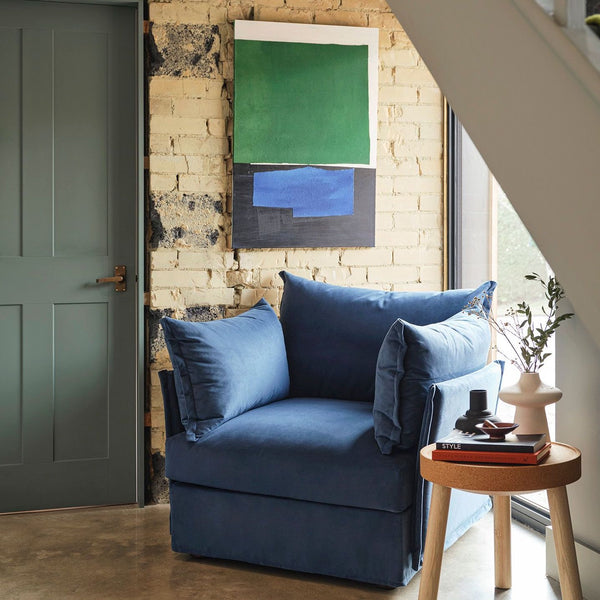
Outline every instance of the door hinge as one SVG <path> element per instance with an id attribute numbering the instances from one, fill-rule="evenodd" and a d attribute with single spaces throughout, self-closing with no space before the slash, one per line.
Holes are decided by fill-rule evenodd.
<path id="1" fill-rule="evenodd" d="M 150 32 L 150 21 L 148 20 L 143 20 L 143 33 L 145 34 L 149 34 Z"/>

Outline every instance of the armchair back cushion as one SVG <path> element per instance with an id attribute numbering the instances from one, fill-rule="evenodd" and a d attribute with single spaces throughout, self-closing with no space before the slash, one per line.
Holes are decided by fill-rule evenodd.
<path id="1" fill-rule="evenodd" d="M 412 324 L 400 318 L 392 326 L 386 336 L 379 352 L 375 386 L 374 416 L 375 436 L 382 453 L 390 454 L 395 446 L 406 449 L 416 446 L 419 438 L 427 395 L 432 384 L 456 378 L 483 368 L 486 363 L 490 341 L 490 329 L 487 319 L 481 316 L 460 312 L 445 321 L 423 326 Z"/>
<path id="2" fill-rule="evenodd" d="M 226 319 L 201 323 L 180 321 L 166 317 L 161 320 L 167 346 L 173 366 L 181 419 L 189 441 L 195 441 L 224 422 L 251 409 L 287 397 L 289 390 L 289 377 L 284 340 L 280 323 L 275 313 L 266 301 L 262 300 L 252 308 L 239 316 Z"/>
<path id="3" fill-rule="evenodd" d="M 284 333 L 290 372 L 290 395 L 300 397 L 320 397 L 373 402 L 375 394 L 375 375 L 379 349 L 391 325 L 400 318 L 416 325 L 423 325 L 445 320 L 458 312 L 476 296 L 481 297 L 485 307 L 489 310 L 489 300 L 496 284 L 490 280 L 475 290 L 452 290 L 444 292 L 387 292 L 337 286 L 305 279 L 281 271 L 284 287 L 280 318 Z"/>

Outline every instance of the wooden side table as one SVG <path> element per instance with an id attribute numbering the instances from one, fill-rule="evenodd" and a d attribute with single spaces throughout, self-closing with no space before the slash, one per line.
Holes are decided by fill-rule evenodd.
<path id="1" fill-rule="evenodd" d="M 575 448 L 564 444 L 553 442 L 549 457 L 541 465 L 500 465 L 433 461 L 430 455 L 436 444 L 423 447 L 420 456 L 420 468 L 422 477 L 433 483 L 433 488 L 418 600 L 433 600 L 437 598 L 449 504 L 452 488 L 493 496 L 495 576 L 496 587 L 506 589 L 511 587 L 510 501 L 510 495 L 542 490 L 547 490 L 551 520 L 553 528 L 560 580 L 562 600 L 583 600 L 577 562 L 566 485 L 579 479 L 581 475 L 581 452 Z"/>

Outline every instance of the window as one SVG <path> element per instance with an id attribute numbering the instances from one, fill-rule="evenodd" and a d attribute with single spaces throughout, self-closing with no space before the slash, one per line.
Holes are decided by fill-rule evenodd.
<path id="1" fill-rule="evenodd" d="M 476 287 L 483 281 L 494 278 L 498 283 L 493 309 L 499 317 L 504 315 L 508 307 L 524 300 L 541 313 L 544 296 L 539 283 L 526 281 L 524 276 L 533 271 L 545 276 L 551 273 L 547 263 L 505 194 L 489 170 L 470 137 L 457 120 L 452 111 L 448 110 L 447 128 L 448 168 L 448 279 L 450 287 Z M 542 492 L 518 497 L 513 504 L 514 515 L 540 531 L 549 522 L 546 494 Z M 501 336 L 492 342 L 500 351 L 497 357 L 506 361 L 503 385 L 510 385 L 519 378 L 519 370 L 506 359 L 505 355 L 511 356 L 511 349 Z M 543 366 L 541 376 L 545 383 L 554 386 L 555 374 L 553 356 Z M 499 401 L 497 413 L 504 419 L 513 420 L 515 408 Z M 554 436 L 554 404 L 547 408 L 550 433 Z M 554 351 L 552 340 L 549 351 Z"/>

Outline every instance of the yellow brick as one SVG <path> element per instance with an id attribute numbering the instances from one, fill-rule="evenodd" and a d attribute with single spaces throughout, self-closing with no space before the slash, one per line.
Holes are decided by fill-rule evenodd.
<path id="1" fill-rule="evenodd" d="M 376 184 L 377 194 L 389 194 L 393 193 L 393 187 L 394 181 L 393 177 L 377 177 Z"/>
<path id="2" fill-rule="evenodd" d="M 179 97 L 184 95 L 184 87 L 183 80 L 179 78 L 169 77 L 151 77 L 149 80 L 149 94 L 150 98 L 161 97 Z"/>
<path id="3" fill-rule="evenodd" d="M 297 10 L 281 9 L 269 7 L 259 7 L 255 12 L 257 16 L 257 20 L 265 21 L 301 23 L 312 23 L 314 15 L 312 11 L 308 10 Z"/>
<path id="4" fill-rule="evenodd" d="M 407 142 L 414 142 L 418 141 L 418 126 L 412 123 L 394 123 L 382 124 L 378 129 L 378 136 L 380 140 L 394 142 L 394 144 L 400 143 L 403 144 Z"/>
<path id="5" fill-rule="evenodd" d="M 401 29 L 400 25 L 396 17 L 391 13 L 370 13 L 369 16 L 369 27 L 373 27 L 381 29 Z"/>
<path id="6" fill-rule="evenodd" d="M 442 282 L 442 271 L 441 266 L 437 265 L 435 266 L 423 266 L 419 268 L 419 280 L 423 283 L 429 283 L 437 285 L 441 288 Z"/>
<path id="7" fill-rule="evenodd" d="M 172 101 L 170 98 L 158 97 L 150 98 L 149 103 L 149 110 L 150 114 L 165 115 L 170 115 L 172 112 Z"/>
<path id="8" fill-rule="evenodd" d="M 165 449 L 165 435 L 164 430 L 160 428 L 152 427 L 151 434 L 151 441 L 152 453 L 161 452 L 159 453 L 164 453 Z"/>
<path id="9" fill-rule="evenodd" d="M 416 67 L 418 63 L 419 57 L 415 50 L 404 48 L 395 48 L 381 52 L 379 57 L 382 64 L 392 67 Z"/>
<path id="10" fill-rule="evenodd" d="M 218 137 L 225 137 L 226 133 L 226 120 L 222 119 L 210 118 L 208 121 L 208 130 L 209 134 Z"/>
<path id="11" fill-rule="evenodd" d="M 165 289 L 163 290 L 153 290 L 150 295 L 151 305 L 150 303 L 151 308 L 181 308 L 185 306 L 184 299 L 180 290 L 178 289 L 171 289 L 169 290 Z"/>
<path id="12" fill-rule="evenodd" d="M 393 155 L 397 158 L 411 157 L 420 160 L 427 158 L 427 159 L 436 158 L 441 160 L 442 156 L 442 147 L 441 140 L 437 141 L 433 140 L 419 140 L 417 141 L 406 141 L 403 143 L 393 144 Z"/>
<path id="13" fill-rule="evenodd" d="M 285 251 L 279 250 L 256 251 L 250 250 L 239 250 L 239 265 L 241 269 L 266 268 L 285 268 L 286 264 L 286 256 Z"/>
<path id="14" fill-rule="evenodd" d="M 375 267 L 369 267 L 367 273 L 368 283 L 401 283 L 417 281 L 419 277 L 418 268 L 415 266 L 397 266 Z"/>
<path id="15" fill-rule="evenodd" d="M 376 231 L 376 242 L 378 246 L 403 247 L 411 247 L 419 243 L 420 236 L 420 232 L 416 230 L 412 231 L 407 230 L 403 231 L 393 230 L 395 231 Z"/>
<path id="16" fill-rule="evenodd" d="M 222 97 L 223 84 L 223 80 L 219 79 L 205 78 L 186 78 L 182 80 L 183 86 L 183 95 L 188 98 L 219 99 Z"/>
<path id="17" fill-rule="evenodd" d="M 416 160 L 409 158 L 396 160 L 392 158 L 385 157 L 378 160 L 377 165 L 377 172 L 378 176 L 416 175 L 420 175 L 419 166 Z"/>
<path id="18" fill-rule="evenodd" d="M 378 102 L 381 104 L 395 104 L 399 103 L 406 104 L 416 104 L 418 101 L 418 92 L 417 88 L 400 85 L 395 85 L 379 87 L 379 91 Z"/>
<path id="19" fill-rule="evenodd" d="M 262 288 L 272 288 L 283 287 L 283 282 L 279 274 L 279 269 L 259 269 L 259 283 Z"/>
<path id="20" fill-rule="evenodd" d="M 394 181 L 394 191 L 407 193 L 416 192 L 420 193 L 423 192 L 428 193 L 437 192 L 441 192 L 442 186 L 442 181 L 440 177 L 427 177 L 423 176 L 415 177 L 407 176 L 405 177 L 397 177 Z"/>
<path id="21" fill-rule="evenodd" d="M 341 260 L 342 265 L 352 266 L 389 265 L 392 261 L 392 251 L 384 248 L 367 248 L 369 249 L 353 250 L 343 250 Z"/>
<path id="22" fill-rule="evenodd" d="M 287 265 L 291 268 L 303 267 L 310 268 L 319 266 L 337 266 L 339 263 L 339 251 L 335 250 L 289 250 L 287 256 Z"/>
<path id="23" fill-rule="evenodd" d="M 229 144 L 227 139 L 221 138 L 209 137 L 201 136 L 180 136 L 178 140 L 179 144 L 179 150 L 182 154 L 189 155 L 223 155 L 229 153 Z"/>
<path id="24" fill-rule="evenodd" d="M 174 23 L 197 24 L 206 24 L 209 19 L 209 4 L 204 2 L 195 2 L 182 2 L 154 3 L 150 4 L 150 19 L 156 23 Z"/>
<path id="25" fill-rule="evenodd" d="M 335 10 L 317 10 L 315 13 L 315 23 L 326 25 L 336 25 L 349 26 L 366 27 L 368 24 L 368 17 L 366 13 L 353 11 L 346 11 L 337 9 Z"/>
<path id="26" fill-rule="evenodd" d="M 435 123 L 427 123 L 419 125 L 419 138 L 425 140 L 441 140 L 443 136 L 443 133 L 441 124 Z"/>
<path id="27" fill-rule="evenodd" d="M 177 250 L 168 249 L 154 250 L 150 254 L 150 267 L 152 271 L 163 269 L 169 269 L 177 267 L 178 259 L 178 254 Z"/>
<path id="28" fill-rule="evenodd" d="M 167 155 L 153 154 L 150 157 L 150 169 L 151 173 L 187 173 L 187 164 L 184 156 Z"/>
<path id="29" fill-rule="evenodd" d="M 253 271 L 237 270 L 226 272 L 225 282 L 227 287 L 232 287 L 239 286 L 248 287 L 253 284 Z"/>
<path id="30" fill-rule="evenodd" d="M 380 209 L 392 212 L 401 213 L 406 213 L 417 212 L 419 209 L 419 195 L 415 194 L 396 194 L 394 195 L 384 195 L 378 197 L 378 204 L 381 208 Z"/>
<path id="31" fill-rule="evenodd" d="M 435 81 L 428 70 L 422 67 L 418 68 L 414 68 L 397 66 L 394 70 L 394 79 L 397 84 L 412 84 L 414 83 L 422 85 L 436 85 Z"/>
<path id="32" fill-rule="evenodd" d="M 339 285 L 363 285 L 367 283 L 367 269 L 364 267 L 319 267 L 316 269 L 315 280 L 327 283 Z"/>
<path id="33" fill-rule="evenodd" d="M 166 134 L 151 134 L 149 137 L 149 141 L 150 153 L 163 154 L 168 154 L 172 153 L 173 149 L 172 144 L 172 139 L 170 135 Z"/>
<path id="34" fill-rule="evenodd" d="M 216 288 L 214 289 L 199 290 L 189 289 L 182 290 L 182 296 L 186 306 L 196 305 L 233 305 L 235 290 L 232 288 L 224 288 L 220 289 Z"/>
<path id="35" fill-rule="evenodd" d="M 341 0 L 341 4 L 342 8 L 346 9 L 350 9 L 374 11 L 380 11 L 389 12 L 390 9 L 389 6 L 385 0 Z"/>
<path id="36" fill-rule="evenodd" d="M 441 176 L 443 169 L 443 162 L 438 159 L 420 159 L 419 162 L 419 166 L 420 174 L 427 176 Z"/>
<path id="37" fill-rule="evenodd" d="M 394 228 L 394 224 L 393 213 L 378 212 L 376 215 L 376 230 L 390 230 Z"/>
<path id="38" fill-rule="evenodd" d="M 188 270 L 182 271 L 173 269 L 168 271 L 153 271 L 151 274 L 151 290 L 163 288 L 207 288 L 210 278 L 208 271 L 192 271 Z"/>
<path id="39" fill-rule="evenodd" d="M 197 117 L 201 115 L 204 119 L 210 119 L 214 118 L 219 119 L 225 118 L 229 113 L 229 106 L 228 101 L 220 98 L 175 98 L 173 101 L 173 112 L 174 116 L 185 117 Z"/>
<path id="40" fill-rule="evenodd" d="M 443 114 L 441 106 L 437 105 L 420 105 L 416 106 L 403 106 L 400 118 L 403 121 L 418 123 L 441 123 L 443 118 Z"/>
<path id="41" fill-rule="evenodd" d="M 419 104 L 429 104 L 440 105 L 442 101 L 442 95 L 440 90 L 436 87 L 424 87 L 419 89 Z"/>
<path id="42" fill-rule="evenodd" d="M 157 174 L 155 173 L 150 175 L 150 180 L 149 187 L 151 191 L 171 191 L 177 188 L 177 179 L 176 175 L 166 174 Z"/>
<path id="43" fill-rule="evenodd" d="M 229 5 L 227 8 L 227 19 L 230 23 L 235 20 L 249 20 L 251 15 L 251 11 L 253 7 L 247 6 Z M 283 1 L 277 4 L 277 6 L 283 5 Z M 260 4 L 266 5 L 268 2 L 263 2 Z"/>
<path id="44" fill-rule="evenodd" d="M 218 193 L 225 193 L 226 189 L 226 183 L 225 178 L 221 177 L 202 176 L 191 174 L 180 175 L 178 181 L 178 189 L 183 192 Z"/>
<path id="45" fill-rule="evenodd" d="M 325 10 L 338 9 L 339 5 L 339 0 L 286 0 L 286 7 L 295 12 L 299 9 L 309 9 L 316 10 L 314 9 Z"/>
<path id="46" fill-rule="evenodd" d="M 185 133 L 183 134 L 198 135 L 205 134 L 207 130 L 206 119 L 197 117 L 193 118 L 185 118 L 173 116 L 160 116 L 156 115 L 150 117 L 150 134 L 158 133 L 177 134 Z"/>
<path id="47" fill-rule="evenodd" d="M 219 24 L 226 23 L 227 19 L 227 8 L 223 6 L 224 7 L 216 6 L 211 6 L 209 10 L 209 22 L 212 24 Z"/>

